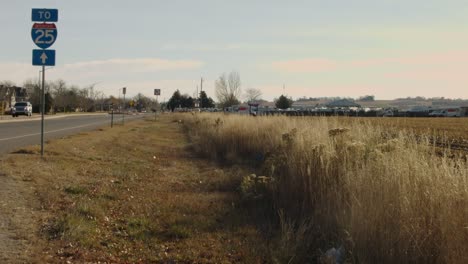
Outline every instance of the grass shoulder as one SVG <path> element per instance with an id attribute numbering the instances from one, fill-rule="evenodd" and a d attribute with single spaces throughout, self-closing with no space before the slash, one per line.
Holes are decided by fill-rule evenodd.
<path id="1" fill-rule="evenodd" d="M 61 262 L 68 261 L 89 262 L 106 261 L 110 262 L 203 263 L 257 263 L 267 258 L 267 251 L 263 245 L 262 237 L 255 226 L 249 223 L 244 211 L 237 206 L 239 198 L 236 188 L 240 183 L 239 168 L 221 168 L 207 160 L 200 159 L 188 150 L 189 143 L 179 124 L 172 122 L 171 117 L 163 116 L 156 121 L 150 120 L 132 122 L 124 126 L 103 129 L 49 142 L 46 146 L 45 158 L 41 160 L 38 154 L 38 147 L 31 147 L 2 158 L 2 166 L 7 176 L 21 182 L 21 192 L 25 192 L 30 205 L 31 215 L 28 230 L 35 230 L 29 240 L 34 242 L 29 245 L 33 262 Z"/>

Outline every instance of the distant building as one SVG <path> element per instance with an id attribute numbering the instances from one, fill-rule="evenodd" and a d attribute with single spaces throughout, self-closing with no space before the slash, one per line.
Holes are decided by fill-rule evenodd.
<path id="1" fill-rule="evenodd" d="M 362 106 L 352 101 L 345 99 L 340 99 L 342 100 L 337 100 L 326 104 L 327 107 L 332 108 L 358 108 Z"/>
<path id="2" fill-rule="evenodd" d="M 320 104 L 321 103 L 317 100 L 311 101 L 313 100 L 299 100 L 294 102 L 293 103 L 291 107 L 291 108 L 296 109 L 312 109 L 318 107 Z"/>
<path id="3" fill-rule="evenodd" d="M 30 101 L 29 100 L 29 94 L 27 90 L 27 89 L 20 87 L 13 87 L 15 91 L 15 96 L 16 102 Z"/>
<path id="4" fill-rule="evenodd" d="M 17 102 L 27 101 L 29 100 L 29 96 L 25 88 L 13 86 L 6 86 L 0 85 L 0 114 L 4 114 L 8 112 L 9 112 L 10 108 Z"/>

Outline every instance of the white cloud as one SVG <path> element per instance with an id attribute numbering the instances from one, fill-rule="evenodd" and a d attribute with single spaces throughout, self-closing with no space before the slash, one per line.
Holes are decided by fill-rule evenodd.
<path id="1" fill-rule="evenodd" d="M 96 72 L 107 73 L 130 72 L 153 72 L 158 71 L 181 70 L 189 70 L 201 68 L 204 63 L 200 61 L 192 60 L 170 60 L 155 58 L 124 59 L 123 59 L 117 58 L 116 59 L 89 61 L 66 64 L 62 67 L 64 71 L 75 71 Z"/>
<path id="2" fill-rule="evenodd" d="M 30 64 L 22 63 L 0 63 L 0 71 L 2 76 L 0 81 L 7 80 L 14 82 L 16 85 L 20 85 L 27 79 L 31 79 L 31 78 L 35 79 L 39 78 L 39 67 L 34 67 Z"/>
<path id="3" fill-rule="evenodd" d="M 274 70 L 282 72 L 299 73 L 304 73 L 319 72 L 335 70 L 338 66 L 338 63 L 332 60 L 324 59 L 306 58 L 308 59 L 299 59 L 295 60 L 281 61 L 274 62 L 270 65 Z"/>
<path id="4" fill-rule="evenodd" d="M 236 43 L 228 44 L 210 44 L 178 43 L 170 43 L 168 44 L 164 44 L 161 48 L 161 50 L 166 51 L 206 51 L 210 52 L 215 51 L 229 51 L 242 49 L 244 45 Z"/>
<path id="5" fill-rule="evenodd" d="M 141 73 L 149 73 L 169 71 L 196 70 L 203 67 L 204 62 L 196 60 L 171 60 L 156 58 L 145 58 L 129 59 L 113 58 L 115 59 L 89 61 L 85 61 L 60 65 L 54 67 L 47 71 L 46 79 L 62 79 L 70 83 L 83 84 L 87 84 L 98 81 L 127 78 L 132 74 Z M 26 79 L 38 79 L 41 67 L 32 66 L 30 63 L 23 63 L 7 62 L 5 63 L 0 63 L 0 71 L 2 74 L 2 80 L 11 80 L 20 86 Z"/>

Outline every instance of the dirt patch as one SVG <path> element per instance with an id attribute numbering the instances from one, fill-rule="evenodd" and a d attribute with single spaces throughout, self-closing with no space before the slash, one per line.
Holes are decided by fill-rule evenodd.
<path id="1" fill-rule="evenodd" d="M 31 246 L 31 242 L 35 240 L 30 236 L 31 229 L 35 226 L 35 222 L 31 219 L 34 214 L 32 209 L 25 195 L 24 190 L 23 182 L 19 181 L 14 177 L 11 177 L 9 172 L 1 171 L 0 198 L 0 262 L 5 263 L 23 263 L 32 258 Z M 4 168 L 4 161 L 0 159 L 0 170 Z"/>
<path id="2" fill-rule="evenodd" d="M 11 154 L 36 154 L 38 153 L 34 150 L 30 149 L 21 149 L 11 152 Z"/>

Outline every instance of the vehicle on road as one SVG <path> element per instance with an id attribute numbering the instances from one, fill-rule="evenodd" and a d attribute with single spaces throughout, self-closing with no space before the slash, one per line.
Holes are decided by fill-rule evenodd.
<path id="1" fill-rule="evenodd" d="M 394 115 L 394 110 L 392 109 L 385 109 L 382 116 L 385 117 L 393 117 Z"/>
<path id="2" fill-rule="evenodd" d="M 13 117 L 17 117 L 20 115 L 32 116 L 32 106 L 30 102 L 17 102 L 11 109 L 11 114 Z"/>
<path id="3" fill-rule="evenodd" d="M 460 108 L 449 108 L 445 109 L 441 109 L 433 111 L 430 113 L 429 114 L 430 117 L 460 117 L 461 115 L 461 113 Z"/>
<path id="4" fill-rule="evenodd" d="M 435 110 L 429 113 L 429 117 L 443 117 L 444 115 L 443 116 L 442 110 Z"/>

